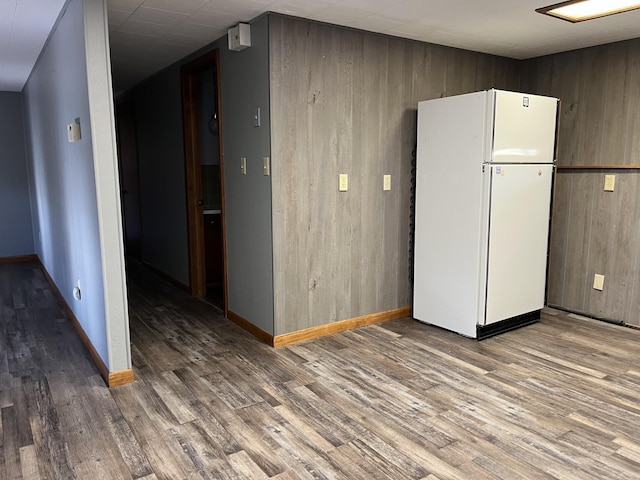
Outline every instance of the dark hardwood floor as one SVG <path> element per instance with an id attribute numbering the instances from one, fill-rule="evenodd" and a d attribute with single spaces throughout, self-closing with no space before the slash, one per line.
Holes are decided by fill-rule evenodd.
<path id="1" fill-rule="evenodd" d="M 623 479 L 640 478 L 640 332 L 552 311 L 534 325 L 478 342 L 405 318 L 275 350 L 255 340 L 202 301 L 193 299 L 135 264 L 129 265 L 132 352 L 136 382 L 108 391 L 35 263 L 0 265 L 0 479 L 311 479 Z"/>

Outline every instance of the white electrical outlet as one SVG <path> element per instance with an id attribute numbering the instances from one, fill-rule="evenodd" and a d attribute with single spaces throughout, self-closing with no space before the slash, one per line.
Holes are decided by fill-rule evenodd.
<path id="1" fill-rule="evenodd" d="M 387 174 L 383 175 L 383 189 L 384 191 L 388 191 L 391 190 L 391 175 Z"/>
<path id="2" fill-rule="evenodd" d="M 597 290 L 602 291 L 604 286 L 604 279 L 605 279 L 604 275 L 596 274 L 595 273 L 594 278 L 593 288 Z"/>
<path id="3" fill-rule="evenodd" d="M 613 192 L 615 188 L 615 175 L 605 175 L 604 190 L 606 191 Z"/>
<path id="4" fill-rule="evenodd" d="M 348 191 L 348 174 L 339 174 L 339 191 L 343 192 Z"/>

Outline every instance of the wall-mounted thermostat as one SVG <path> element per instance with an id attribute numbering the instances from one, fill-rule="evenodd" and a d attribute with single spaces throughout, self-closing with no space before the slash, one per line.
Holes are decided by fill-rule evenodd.
<path id="1" fill-rule="evenodd" d="M 251 46 L 250 25 L 246 23 L 240 23 L 233 27 L 228 30 L 228 46 L 229 50 L 236 51 L 240 51 L 246 48 Z"/>

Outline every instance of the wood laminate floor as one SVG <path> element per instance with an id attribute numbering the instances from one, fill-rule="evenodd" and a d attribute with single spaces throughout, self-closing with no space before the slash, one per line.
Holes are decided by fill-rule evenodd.
<path id="1" fill-rule="evenodd" d="M 275 350 L 261 343 L 218 315 L 208 304 L 189 297 L 134 264 L 130 265 L 131 352 L 137 381 L 108 391 L 35 263 L 0 265 L 0 480 L 9 479 L 299 479 L 623 479 L 640 478 L 640 369 L 638 362 L 640 332 L 595 321 L 548 313 L 537 324 L 479 342 L 405 318 Z"/>

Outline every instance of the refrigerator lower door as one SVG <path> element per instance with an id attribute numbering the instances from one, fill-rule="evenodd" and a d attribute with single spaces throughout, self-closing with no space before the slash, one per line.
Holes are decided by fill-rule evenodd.
<path id="1" fill-rule="evenodd" d="M 508 319 L 540 309 L 544 306 L 551 192 L 553 169 L 552 164 L 522 164 L 520 165 L 492 165 L 489 170 L 491 186 L 490 198 L 485 315 L 485 325 Z"/>

